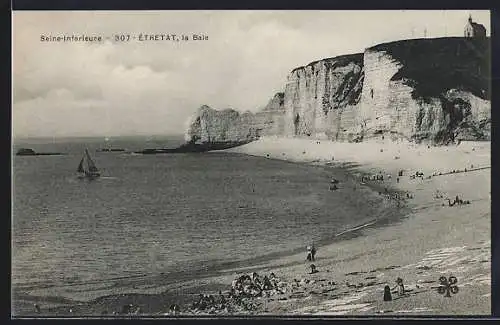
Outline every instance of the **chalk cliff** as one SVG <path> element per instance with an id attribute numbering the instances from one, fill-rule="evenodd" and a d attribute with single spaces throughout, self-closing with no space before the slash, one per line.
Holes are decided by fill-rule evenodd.
<path id="1" fill-rule="evenodd" d="M 364 53 L 348 55 L 320 60 L 292 70 L 287 79 L 284 93 L 275 94 L 264 109 L 256 113 L 239 113 L 233 110 L 217 111 L 204 106 L 198 110 L 188 124 L 186 139 L 200 142 L 221 141 L 250 141 L 264 135 L 294 136 L 331 139 L 337 141 L 361 141 L 366 138 L 387 135 L 393 138 L 403 138 L 414 141 L 426 141 L 438 144 L 444 144 L 459 140 L 489 140 L 491 132 L 490 71 L 490 39 L 448 38 L 407 40 L 382 44 L 366 49 Z"/>
<path id="2" fill-rule="evenodd" d="M 427 141 L 441 144 L 457 140 L 481 140 L 490 139 L 489 126 L 491 122 L 490 91 L 490 47 L 489 40 L 458 38 L 439 38 L 401 41 L 383 44 L 367 49 L 364 54 L 364 82 L 356 122 L 359 127 L 358 134 L 359 138 L 388 132 L 396 136 L 418 141 Z"/>
<path id="3" fill-rule="evenodd" d="M 351 128 L 351 120 L 358 108 L 363 82 L 363 54 L 354 54 L 312 62 L 306 66 L 294 69 L 288 77 L 284 95 L 285 117 L 285 135 L 310 136 L 317 138 L 328 138 L 338 140 L 344 138 L 343 128 Z"/>
<path id="4" fill-rule="evenodd" d="M 200 143 L 217 142 L 225 142 L 244 143 L 254 140 L 263 135 L 283 134 L 284 117 L 284 111 L 280 106 L 278 101 L 277 106 L 274 100 L 278 94 L 270 101 L 266 110 L 255 113 L 247 112 L 241 113 L 232 109 L 216 110 L 206 105 L 201 106 L 196 112 L 188 121 L 186 127 L 185 140 L 188 142 Z"/>

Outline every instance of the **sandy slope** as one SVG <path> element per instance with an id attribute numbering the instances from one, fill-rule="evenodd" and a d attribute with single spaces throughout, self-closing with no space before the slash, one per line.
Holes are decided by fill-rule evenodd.
<path id="1" fill-rule="evenodd" d="M 363 236 L 320 248 L 316 265 L 320 271 L 312 276 L 306 273 L 307 264 L 285 268 L 268 269 L 289 280 L 294 278 L 318 281 L 303 285 L 302 298 L 266 301 L 264 309 L 272 313 L 328 314 L 333 315 L 358 314 L 490 314 L 490 142 L 470 142 L 450 147 L 429 147 L 401 142 L 395 143 L 385 140 L 376 140 L 355 144 L 301 139 L 265 138 L 258 141 L 228 151 L 310 163 L 358 163 L 355 171 L 375 174 L 381 171 L 386 175 L 384 184 L 413 193 L 410 216 L 397 224 L 382 228 L 363 230 Z M 459 292 L 449 298 L 437 293 L 438 277 L 443 276 L 457 276 Z M 406 288 L 412 291 L 401 297 L 394 293 L 392 302 L 383 302 L 383 288 L 386 283 L 394 288 L 397 276 L 403 278 Z M 448 197 L 453 200 L 456 195 L 465 200 L 470 200 L 472 204 L 449 207 L 444 198 Z M 426 178 L 434 173 L 445 173 L 454 169 L 464 171 L 467 167 L 468 172 L 454 173 Z M 418 171 L 424 172 L 424 179 L 410 179 L 409 175 Z M 404 170 L 404 175 L 397 184 L 396 178 L 399 170 Z M 436 198 L 436 190 L 440 191 L 442 198 Z M 327 281 L 334 281 L 336 285 L 327 285 Z M 388 173 L 393 177 L 388 180 Z"/>

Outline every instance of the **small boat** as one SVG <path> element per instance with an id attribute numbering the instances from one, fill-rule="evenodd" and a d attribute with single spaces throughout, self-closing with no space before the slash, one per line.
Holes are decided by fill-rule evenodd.
<path id="1" fill-rule="evenodd" d="M 78 178 L 83 179 L 94 179 L 100 177 L 100 173 L 94 162 L 90 156 L 90 155 L 87 149 L 85 149 L 85 152 L 78 166 L 77 170 L 78 174 Z"/>

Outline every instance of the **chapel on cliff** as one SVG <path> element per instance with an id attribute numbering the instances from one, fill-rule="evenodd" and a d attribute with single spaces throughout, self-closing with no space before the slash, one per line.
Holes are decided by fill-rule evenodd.
<path id="1" fill-rule="evenodd" d="M 471 15 L 470 15 L 464 29 L 464 36 L 468 38 L 482 38 L 486 37 L 486 28 L 481 24 L 474 22 L 473 21 Z"/>

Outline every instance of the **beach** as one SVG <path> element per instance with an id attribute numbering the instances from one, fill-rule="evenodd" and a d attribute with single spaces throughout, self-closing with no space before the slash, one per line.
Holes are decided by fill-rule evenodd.
<path id="1" fill-rule="evenodd" d="M 385 227 L 373 229 L 365 228 L 362 236 L 320 248 L 318 255 L 325 259 L 316 263 L 320 272 L 313 275 L 305 275 L 305 266 L 279 270 L 292 278 L 307 278 L 318 281 L 324 279 L 336 281 L 338 288 L 335 294 L 317 295 L 313 294 L 285 304 L 280 302 L 268 307 L 271 313 L 342 315 L 357 314 L 434 314 L 448 315 L 457 314 L 489 314 L 491 289 L 490 251 L 490 202 L 490 142 L 463 142 L 457 146 L 437 147 L 385 140 L 372 140 L 356 144 L 300 139 L 266 138 L 231 151 L 266 156 L 272 159 L 288 159 L 299 162 L 318 164 L 342 164 L 357 163 L 356 167 L 351 167 L 351 172 L 375 174 L 380 171 L 393 177 L 386 181 L 387 186 L 412 193 L 413 197 L 410 201 L 411 213 L 401 222 Z M 388 302 L 382 301 L 384 285 L 394 286 L 397 277 L 404 278 L 405 288 L 412 290 L 409 294 Z M 459 293 L 448 298 L 436 292 L 440 276 L 455 276 L 458 280 Z M 449 206 L 445 198 L 454 199 L 457 195 L 471 201 L 469 205 Z M 310 290 L 321 292 L 322 286 L 316 282 Z M 423 178 L 410 179 L 418 170 L 424 174 Z M 404 174 L 397 183 L 397 175 L 401 169 Z M 357 288 L 349 288 L 348 284 L 356 284 Z M 371 279 L 375 284 L 367 287 Z"/>
<path id="2" fill-rule="evenodd" d="M 463 142 L 457 146 L 437 147 L 385 140 L 371 140 L 360 143 L 342 143 L 320 140 L 268 137 L 224 152 L 258 156 L 304 164 L 343 168 L 356 183 L 359 191 L 367 186 L 386 201 L 389 208 L 405 213 L 403 217 L 364 222 L 343 232 L 332 234 L 337 240 L 317 246 L 318 251 L 314 263 L 318 271 L 310 275 L 310 262 L 305 261 L 305 251 L 260 262 L 253 265 L 240 265 L 197 278 L 171 283 L 161 276 L 147 279 L 126 279 L 137 288 L 73 305 L 60 299 L 51 301 L 45 297 L 38 303 L 48 305 L 44 310 L 48 315 L 125 315 L 119 311 L 129 304 L 140 307 L 134 315 L 172 315 L 169 309 L 172 304 L 180 305 L 180 315 L 234 315 L 238 314 L 301 315 L 418 315 L 490 314 L 490 242 L 490 142 Z M 235 278 L 253 272 L 268 275 L 274 273 L 281 284 L 281 293 L 274 290 L 263 296 L 242 299 L 247 307 L 194 309 L 189 307 L 199 294 L 227 295 Z M 457 278 L 459 291 L 449 295 L 438 293 L 440 276 Z M 404 279 L 405 293 L 400 295 L 394 291 L 397 277 Z M 393 288 L 392 301 L 383 301 L 385 284 Z M 452 201 L 457 197 L 470 203 L 449 206 L 447 198 Z M 331 195 L 339 195 L 344 189 L 342 179 L 337 189 Z M 25 301 L 24 310 L 34 309 L 32 301 Z M 370 180 L 377 175 L 384 175 L 384 180 Z M 324 187 L 327 192 L 330 180 L 326 178 Z M 411 177 L 417 172 L 423 173 L 423 177 Z M 355 196 L 356 188 L 350 189 Z"/>

